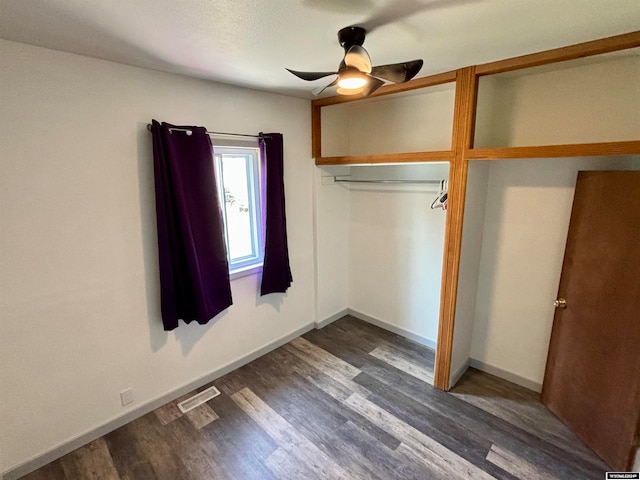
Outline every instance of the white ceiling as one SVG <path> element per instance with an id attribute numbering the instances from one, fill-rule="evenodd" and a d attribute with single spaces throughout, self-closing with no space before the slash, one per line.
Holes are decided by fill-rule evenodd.
<path id="1" fill-rule="evenodd" d="M 337 41 L 337 30 L 348 25 L 365 25 L 369 31 L 365 44 L 375 66 L 423 57 L 425 64 L 418 76 L 426 75 L 628 32 L 640 29 L 640 0 L 0 0 L 0 38 L 108 60 L 311 99 L 311 89 L 328 81 L 305 82 L 286 72 L 285 68 L 315 71 L 335 70 L 342 58 L 343 52 Z"/>

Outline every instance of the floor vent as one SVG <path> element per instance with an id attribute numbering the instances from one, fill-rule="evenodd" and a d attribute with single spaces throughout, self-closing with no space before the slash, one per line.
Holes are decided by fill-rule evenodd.
<path id="1" fill-rule="evenodd" d="M 178 407 L 183 414 L 206 402 L 219 395 L 220 395 L 220 391 L 215 387 L 211 387 L 178 404 Z"/>

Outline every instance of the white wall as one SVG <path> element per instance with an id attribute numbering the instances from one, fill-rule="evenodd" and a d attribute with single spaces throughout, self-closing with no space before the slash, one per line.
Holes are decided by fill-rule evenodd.
<path id="1" fill-rule="evenodd" d="M 639 48 L 611 55 L 592 57 L 550 66 L 533 68 L 504 74 L 480 78 L 478 100 L 478 118 L 475 141 L 475 147 L 491 147 L 602 142 L 637 140 L 640 127 L 640 56 Z"/>
<path id="2" fill-rule="evenodd" d="M 478 285 L 478 277 L 481 258 L 489 166 L 489 162 L 470 162 L 469 169 L 465 205 L 465 210 L 462 239 L 462 243 L 455 317 L 453 343 L 450 373 L 450 383 L 452 387 L 466 369 L 470 358 Z"/>
<path id="3" fill-rule="evenodd" d="M 121 407 L 119 392 L 128 386 L 134 388 L 134 407 L 147 403 L 314 322 L 314 262 L 312 208 L 313 168 L 310 156 L 310 104 L 306 101 L 151 71 L 0 40 L 0 86 L 2 110 L 0 117 L 0 221 L 2 228 L 0 255 L 2 333 L 0 337 L 0 471 L 13 467 L 122 415 L 132 407 Z M 280 131 L 285 135 L 285 176 L 290 257 L 294 281 L 289 293 L 260 299 L 257 295 L 258 278 L 252 275 L 232 282 L 234 306 L 204 327 L 193 323 L 166 334 L 160 321 L 151 140 L 146 124 L 153 118 L 168 122 L 203 125 L 214 130 L 238 132 Z"/>
<path id="4" fill-rule="evenodd" d="M 348 310 L 355 315 L 407 336 L 432 347 L 436 346 L 439 311 L 439 301 L 444 238 L 445 211 L 431 210 L 430 205 L 439 187 L 431 185 L 394 185 L 333 183 L 333 175 L 350 175 L 353 180 L 375 179 L 438 180 L 448 178 L 448 164 L 425 164 L 423 165 L 328 167 L 318 168 L 316 174 L 316 232 L 318 311 L 318 322 L 331 320 Z"/>
<path id="5" fill-rule="evenodd" d="M 431 211 L 430 206 L 440 186 L 350 184 L 351 204 L 349 230 L 349 307 L 353 310 L 391 326 L 394 330 L 403 332 L 432 346 L 437 342 L 441 279 L 446 211 L 439 209 Z M 439 180 L 448 178 L 448 164 L 435 164 L 398 166 L 352 167 L 352 179 L 414 179 Z"/>
<path id="6" fill-rule="evenodd" d="M 608 169 L 640 169 L 640 156 L 621 158 L 604 158 L 521 160 L 491 162 L 489 176 L 482 242 L 482 247 L 471 352 L 471 358 L 532 384 L 542 384 L 554 311 L 552 304 L 557 294 L 577 174 L 577 170 Z"/>
<path id="7" fill-rule="evenodd" d="M 316 250 L 317 292 L 317 322 L 333 320 L 348 309 L 349 244 L 350 192 L 343 184 L 333 183 L 333 175 L 350 175 L 350 167 L 339 166 L 321 168 L 315 168 L 315 228 Z"/>
<path id="8" fill-rule="evenodd" d="M 366 100 L 323 107 L 321 111 L 322 141 L 322 156 L 362 155 L 438 150 L 449 150 L 451 146 L 455 84 L 450 83 L 443 85 L 416 90 L 390 96 L 379 97 Z"/>

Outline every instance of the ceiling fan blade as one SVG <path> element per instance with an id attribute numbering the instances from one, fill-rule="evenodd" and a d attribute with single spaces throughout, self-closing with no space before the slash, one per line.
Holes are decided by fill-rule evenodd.
<path id="1" fill-rule="evenodd" d="M 403 83 L 413 78 L 420 70 L 423 64 L 423 59 L 393 64 L 373 67 L 370 74 L 374 77 L 396 83 Z"/>
<path id="2" fill-rule="evenodd" d="M 395 0 L 380 9 L 364 22 L 357 25 L 366 29 L 369 33 L 378 28 L 389 24 L 399 22 L 424 11 L 435 10 L 442 8 L 449 8 L 474 2 L 477 2 L 481 0 L 435 0 L 428 2 L 421 0 Z"/>
<path id="3" fill-rule="evenodd" d="M 338 72 L 306 72 L 296 71 L 286 68 L 287 71 L 300 78 L 307 81 L 311 81 L 319 79 L 327 76 L 336 74 Z"/>
<path id="4" fill-rule="evenodd" d="M 333 81 L 325 86 L 316 88 L 312 90 L 312 95 L 316 96 L 320 95 L 323 91 L 337 84 L 338 78 L 337 76 Z"/>
<path id="5" fill-rule="evenodd" d="M 383 85 L 384 85 L 385 82 L 379 79 L 369 76 L 369 80 L 365 86 L 363 88 L 362 93 L 366 96 L 370 95 Z"/>
<path id="6" fill-rule="evenodd" d="M 364 73 L 370 73 L 372 68 L 371 61 L 367 51 L 361 46 L 357 45 L 352 45 L 346 53 L 344 58 L 344 62 L 346 66 L 354 67 L 360 71 Z"/>

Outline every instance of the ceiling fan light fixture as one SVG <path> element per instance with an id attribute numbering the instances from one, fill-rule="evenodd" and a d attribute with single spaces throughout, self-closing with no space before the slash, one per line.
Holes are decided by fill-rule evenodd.
<path id="1" fill-rule="evenodd" d="M 363 92 L 364 90 L 364 85 L 363 87 L 357 88 L 349 89 L 338 87 L 336 91 L 339 95 L 355 95 Z"/>
<path id="2" fill-rule="evenodd" d="M 344 71 L 340 72 L 339 77 L 337 84 L 340 89 L 353 90 L 360 89 L 366 85 L 368 78 L 359 71 L 355 69 L 345 69 Z"/>
<path id="3" fill-rule="evenodd" d="M 353 77 L 351 78 L 342 79 L 338 81 L 338 86 L 342 89 L 351 90 L 358 89 L 362 87 L 366 84 L 367 80 L 364 78 Z"/>

